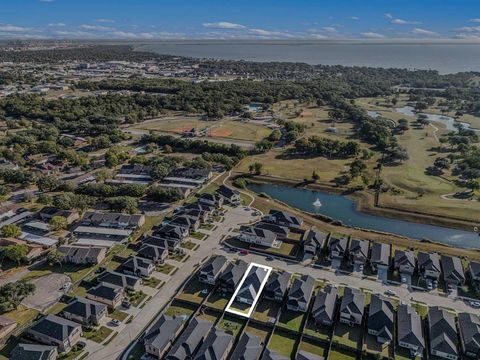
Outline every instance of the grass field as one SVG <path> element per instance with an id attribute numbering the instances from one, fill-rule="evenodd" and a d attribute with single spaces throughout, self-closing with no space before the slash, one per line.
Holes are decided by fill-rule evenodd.
<path id="1" fill-rule="evenodd" d="M 308 339 L 304 339 L 299 345 L 299 351 L 305 351 L 312 354 L 324 357 L 326 351 L 325 346 L 320 343 L 316 342 L 314 342 Z"/>
<path id="2" fill-rule="evenodd" d="M 199 282 L 195 279 L 191 279 L 184 289 L 182 293 L 177 297 L 180 299 L 186 300 L 191 302 L 200 304 L 203 300 L 208 294 L 211 290 L 211 286 L 206 285 Z"/>
<path id="3" fill-rule="evenodd" d="M 275 319 L 281 306 L 277 303 L 266 299 L 262 299 L 257 305 L 255 310 L 253 314 L 253 318 L 257 320 L 265 323 L 269 323 L 273 319 Z"/>
<path id="4" fill-rule="evenodd" d="M 230 119 L 226 119 L 215 121 L 206 121 L 191 117 L 180 117 L 182 116 L 160 119 L 143 123 L 135 124 L 131 129 L 150 130 L 165 132 L 181 133 L 187 130 L 194 128 L 198 131 L 208 128 L 207 133 L 209 136 L 230 138 L 243 140 L 258 141 L 269 135 L 271 130 L 262 125 L 256 124 L 252 122 Z"/>
<path id="5" fill-rule="evenodd" d="M 362 329 L 357 326 L 350 327 L 342 323 L 338 323 L 335 329 L 335 333 L 332 340 L 335 343 L 339 343 L 343 345 L 351 348 L 356 349 L 360 343 L 362 336 Z"/>
<path id="6" fill-rule="evenodd" d="M 101 326 L 100 328 L 87 331 L 84 330 L 83 333 L 84 337 L 88 339 L 98 343 L 102 343 L 105 339 L 109 337 L 113 331 L 113 330 L 108 328 L 104 326 Z"/>
<path id="7" fill-rule="evenodd" d="M 332 349 L 329 353 L 329 355 L 328 360 L 354 360 L 357 358 L 356 357 L 355 353 L 346 351 L 344 350 L 336 349 Z"/>
<path id="8" fill-rule="evenodd" d="M 211 307 L 219 310 L 223 310 L 226 306 L 230 298 L 222 295 L 217 292 L 213 292 L 209 297 L 206 304 Z"/>
<path id="9" fill-rule="evenodd" d="M 176 267 L 173 265 L 166 263 L 155 266 L 157 267 L 156 268 L 156 271 L 160 272 L 167 275 L 171 273 Z"/>
<path id="10" fill-rule="evenodd" d="M 281 314 L 279 320 L 277 324 L 277 326 L 286 328 L 290 330 L 296 331 L 300 331 L 302 322 L 304 315 L 303 313 L 299 312 L 295 312 L 288 310 L 284 309 Z"/>
<path id="11" fill-rule="evenodd" d="M 270 339 L 268 346 L 268 348 L 276 352 L 281 355 L 287 356 L 288 357 L 292 357 L 292 353 L 295 345 L 296 338 L 292 335 L 281 331 L 277 329 L 273 334 Z"/>
<path id="12" fill-rule="evenodd" d="M 225 315 L 221 322 L 218 325 L 218 327 L 228 332 L 230 332 L 235 336 L 240 332 L 245 323 L 245 321 L 240 320 L 237 318 L 227 315 Z"/>
<path id="13" fill-rule="evenodd" d="M 313 320 L 309 317 L 309 318 L 305 327 L 304 332 L 304 333 L 317 338 L 325 341 L 329 341 L 333 332 L 328 327 L 322 326 L 321 328 L 317 329 L 315 324 Z"/>
<path id="14" fill-rule="evenodd" d="M 174 316 L 176 316 L 189 317 L 195 310 L 193 306 L 187 306 L 189 305 L 179 303 L 174 301 L 165 312 L 165 315 Z"/>

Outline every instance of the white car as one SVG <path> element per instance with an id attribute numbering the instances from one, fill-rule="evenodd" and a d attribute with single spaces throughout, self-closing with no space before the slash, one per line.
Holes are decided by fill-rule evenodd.
<path id="1" fill-rule="evenodd" d="M 475 308 L 480 308 L 480 301 L 470 301 L 470 305 Z"/>
<path id="2" fill-rule="evenodd" d="M 384 294 L 389 296 L 393 296 L 397 294 L 392 290 L 389 289 L 385 291 Z"/>

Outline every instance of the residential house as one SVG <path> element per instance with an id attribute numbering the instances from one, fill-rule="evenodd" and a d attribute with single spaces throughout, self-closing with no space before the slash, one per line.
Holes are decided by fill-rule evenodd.
<path id="1" fill-rule="evenodd" d="M 31 262 L 44 254 L 44 253 L 49 250 L 44 250 L 43 246 L 41 245 L 29 243 L 25 241 L 20 239 L 10 238 L 0 238 L 0 247 L 4 247 L 14 245 L 22 245 L 26 247 L 27 251 L 26 260 L 30 262 Z"/>
<path id="2" fill-rule="evenodd" d="M 443 277 L 446 284 L 450 286 L 462 286 L 465 282 L 465 277 L 463 268 L 462 263 L 460 258 L 452 256 L 445 256 L 445 255 L 441 257 L 441 264 L 443 272 Z"/>
<path id="3" fill-rule="evenodd" d="M 97 277 L 98 283 L 105 285 L 107 285 L 119 287 L 134 291 L 139 291 L 141 283 L 141 279 L 137 277 L 124 274 L 110 270 L 106 270 Z"/>
<path id="4" fill-rule="evenodd" d="M 289 291 L 288 296 L 287 305 L 287 309 L 298 312 L 306 312 L 311 298 L 314 285 L 315 281 L 314 278 L 308 275 L 304 275 L 299 278 L 295 278 L 295 279 Z"/>
<path id="5" fill-rule="evenodd" d="M 162 179 L 165 183 L 169 183 L 182 184 L 198 187 L 206 183 L 212 176 L 212 172 L 208 169 L 186 168 L 178 168 L 171 171 L 167 176 Z"/>
<path id="6" fill-rule="evenodd" d="M 81 221 L 81 225 L 85 226 L 102 227 L 116 228 L 123 229 L 136 229 L 142 226 L 145 222 L 145 216 L 140 214 L 135 214 L 131 215 L 122 213 L 110 213 L 90 212 L 86 212 Z"/>
<path id="7" fill-rule="evenodd" d="M 423 327 L 421 318 L 414 309 L 410 305 L 400 304 L 397 310 L 397 332 L 398 346 L 408 349 L 412 357 L 422 356 L 425 346 L 425 342 L 422 330 Z"/>
<path id="8" fill-rule="evenodd" d="M 59 216 L 64 217 L 67 221 L 68 225 L 79 219 L 79 212 L 75 210 L 64 210 L 54 207 L 49 206 L 45 206 L 39 213 L 40 218 L 44 221 L 49 221 L 54 217 Z"/>
<path id="9" fill-rule="evenodd" d="M 365 240 L 351 239 L 350 243 L 349 252 L 349 258 L 351 266 L 358 266 L 362 268 L 365 264 L 368 258 L 369 242 Z"/>
<path id="10" fill-rule="evenodd" d="M 436 356 L 447 359 L 455 360 L 459 358 L 459 353 L 457 348 L 458 338 L 458 334 L 456 328 L 455 315 L 436 306 L 434 307 L 430 307 L 428 313 L 428 327 L 430 342 L 430 354 Z"/>
<path id="11" fill-rule="evenodd" d="M 222 207 L 224 199 L 223 197 L 214 193 L 213 194 L 209 193 L 204 193 L 198 198 L 198 202 L 201 204 L 205 204 L 213 207 L 218 208 Z"/>
<path id="12" fill-rule="evenodd" d="M 226 293 L 234 293 L 248 267 L 247 263 L 241 260 L 240 260 L 235 263 L 232 262 L 228 264 L 226 268 L 221 275 L 218 280 L 219 286 L 219 291 Z"/>
<path id="13" fill-rule="evenodd" d="M 36 341 L 48 345 L 55 345 L 58 349 L 59 352 L 64 352 L 68 353 L 77 343 L 82 335 L 82 329 L 81 325 L 67 319 L 65 319 L 55 315 L 50 314 L 37 322 L 27 330 L 27 334 Z"/>
<path id="14" fill-rule="evenodd" d="M 330 260 L 334 260 L 341 261 L 345 258 L 348 246 L 348 237 L 344 236 L 339 238 L 331 236 L 328 244 L 329 256 Z"/>
<path id="15" fill-rule="evenodd" d="M 376 341 L 383 344 L 392 342 L 394 334 L 394 311 L 392 303 L 381 295 L 377 294 L 373 294 L 370 301 L 368 323 L 368 333 L 376 337 Z"/>
<path id="16" fill-rule="evenodd" d="M 480 319 L 477 315 L 468 313 L 460 313 L 458 316 L 458 328 L 459 330 L 461 347 L 464 354 L 469 357 L 476 359 L 480 359 Z"/>
<path id="17" fill-rule="evenodd" d="M 66 245 L 62 245 L 56 250 L 63 255 L 62 261 L 75 264 L 99 264 L 105 259 L 107 251 L 105 247 L 91 246 L 84 246 Z"/>
<path id="18" fill-rule="evenodd" d="M 203 264 L 198 273 L 198 278 L 199 282 L 205 283 L 211 285 L 215 285 L 218 278 L 224 269 L 227 263 L 227 259 L 223 256 L 215 256 L 211 257 Z"/>
<path id="19" fill-rule="evenodd" d="M 360 290 L 351 288 L 346 288 L 341 302 L 340 309 L 340 322 L 344 323 L 350 326 L 361 325 L 363 317 L 364 312 L 365 300 L 365 296 Z"/>
<path id="20" fill-rule="evenodd" d="M 9 360 L 55 360 L 58 358 L 58 354 L 57 347 L 55 346 L 32 344 L 19 343 L 15 347 L 10 354 Z"/>
<path id="21" fill-rule="evenodd" d="M 224 185 L 221 185 L 216 191 L 216 193 L 224 199 L 224 202 L 228 203 L 234 206 L 237 206 L 241 204 L 240 192 Z"/>
<path id="22" fill-rule="evenodd" d="M 176 216 L 171 220 L 169 222 L 171 225 L 178 226 L 188 229 L 190 232 L 194 232 L 198 230 L 200 226 L 200 220 L 197 218 L 191 217 L 184 215 L 179 215 L 177 216 Z"/>
<path id="23" fill-rule="evenodd" d="M 281 242 L 277 241 L 277 235 L 273 232 L 269 230 L 258 228 L 254 226 L 243 226 L 240 231 L 239 240 L 249 243 L 264 246 L 270 248 L 272 247 L 277 248 L 280 246 Z"/>
<path id="24" fill-rule="evenodd" d="M 425 280 L 430 281 L 438 281 L 441 273 L 440 260 L 438 253 L 423 252 L 419 252 L 417 256 L 418 270 L 420 274 Z"/>
<path id="25" fill-rule="evenodd" d="M 264 296 L 266 299 L 278 302 L 283 302 L 284 299 L 287 292 L 288 286 L 290 281 L 291 275 L 290 273 L 283 271 L 272 271 L 266 284 L 264 288 Z"/>
<path id="26" fill-rule="evenodd" d="M 164 263 L 164 262 L 168 256 L 168 249 L 166 248 L 148 244 L 143 244 L 137 252 L 137 256 L 143 258 L 151 260 L 152 262 L 156 264 L 160 264 Z"/>
<path id="27" fill-rule="evenodd" d="M 124 298 L 124 292 L 123 288 L 115 286 L 105 284 L 100 284 L 87 291 L 86 296 L 87 298 L 104 304 L 113 309 L 117 308 L 122 302 Z"/>
<path id="28" fill-rule="evenodd" d="M 390 244 L 378 243 L 373 243 L 371 248 L 370 263 L 374 270 L 382 269 L 386 270 L 389 268 L 390 260 L 389 262 L 391 248 Z"/>
<path id="29" fill-rule="evenodd" d="M 228 333 L 221 329 L 214 327 L 210 332 L 198 351 L 194 359 L 197 360 L 226 360 L 231 349 L 233 345 L 235 338 L 232 334 Z"/>
<path id="30" fill-rule="evenodd" d="M 262 221 L 257 223 L 256 223 L 252 226 L 254 226 L 261 229 L 268 230 L 276 234 L 278 239 L 279 238 L 283 238 L 284 239 L 288 237 L 290 230 L 288 227 L 282 226 Z"/>
<path id="31" fill-rule="evenodd" d="M 189 230 L 185 228 L 179 226 L 168 224 L 160 227 L 154 228 L 153 235 L 152 233 L 153 236 L 166 239 L 170 239 L 178 241 L 182 241 L 187 237 L 189 236 Z"/>
<path id="32" fill-rule="evenodd" d="M 263 347 L 263 345 L 260 337 L 249 333 L 248 332 L 244 332 L 237 344 L 233 353 L 229 360 L 258 360 L 261 354 Z"/>
<path id="33" fill-rule="evenodd" d="M 97 326 L 101 324 L 102 320 L 106 318 L 107 314 L 107 306 L 104 304 L 83 298 L 79 297 L 69 304 L 63 309 L 61 313 L 64 318 L 77 322 L 85 326 Z"/>
<path id="34" fill-rule="evenodd" d="M 472 285 L 478 290 L 476 291 L 480 290 L 480 263 L 478 262 L 470 261 L 468 269 Z"/>
<path id="35" fill-rule="evenodd" d="M 325 244 L 328 234 L 323 232 L 318 231 L 313 228 L 311 228 L 305 232 L 303 237 L 303 241 L 302 241 L 304 252 L 308 254 L 315 255 L 319 253 L 323 248 Z"/>
<path id="36" fill-rule="evenodd" d="M 140 257 L 134 256 L 130 256 L 122 265 L 122 269 L 125 274 L 148 278 L 150 277 L 155 269 L 155 264 L 151 261 Z"/>
<path id="37" fill-rule="evenodd" d="M 262 267 L 252 266 L 249 271 L 242 284 L 236 296 L 236 300 L 242 303 L 252 305 L 259 294 L 260 289 L 261 291 L 261 286 L 268 274 L 268 271 Z"/>
<path id="38" fill-rule="evenodd" d="M 165 358 L 165 360 L 179 360 L 192 359 L 199 348 L 210 331 L 213 325 L 210 321 L 198 318 L 194 318 L 189 323 L 178 339 L 174 343 L 172 347 Z"/>
<path id="39" fill-rule="evenodd" d="M 167 352 L 182 329 L 182 320 L 180 317 L 174 318 L 163 314 L 158 321 L 147 331 L 143 338 L 143 344 L 144 344 L 146 353 L 157 359 L 161 359 Z"/>
<path id="40" fill-rule="evenodd" d="M 176 239 L 168 238 L 168 239 L 155 236 L 145 236 L 141 241 L 143 245 L 151 245 L 156 246 L 160 248 L 165 248 L 170 252 L 168 253 L 173 253 L 179 251 L 180 249 L 181 240 L 180 239 Z"/>
<path id="41" fill-rule="evenodd" d="M 109 180 L 106 182 L 113 184 L 132 184 L 149 185 L 153 180 L 151 175 L 152 167 L 150 166 L 139 164 L 134 164 L 132 165 L 123 165 L 119 172 L 115 175 L 114 179 Z"/>
<path id="42" fill-rule="evenodd" d="M 263 360 L 290 360 L 290 357 L 287 357 L 276 352 L 268 348 L 266 348 L 263 354 L 262 359 Z"/>
<path id="43" fill-rule="evenodd" d="M 302 225 L 303 223 L 303 219 L 299 217 L 285 211 L 283 211 L 275 210 L 271 209 L 269 214 L 266 219 L 269 221 L 281 226 L 285 226 L 291 228 L 295 228 L 299 229 Z"/>
<path id="44" fill-rule="evenodd" d="M 83 243 L 82 239 L 105 240 L 116 242 L 117 241 L 119 242 L 126 241 L 133 231 L 129 229 L 119 228 L 114 228 L 94 226 L 84 226 L 80 225 L 73 230 L 73 234 L 79 239 L 78 243 Z"/>
<path id="45" fill-rule="evenodd" d="M 338 297 L 338 288 L 328 285 L 323 289 L 318 291 L 316 295 L 314 303 L 311 311 L 311 315 L 315 322 L 317 327 L 324 326 L 332 327 L 335 320 L 336 309 L 336 305 Z"/>
<path id="46" fill-rule="evenodd" d="M 17 327 L 17 322 L 4 316 L 0 316 L 0 341 L 4 341 L 8 335 L 10 335 L 13 330 Z"/>
<path id="47" fill-rule="evenodd" d="M 394 258 L 394 269 L 398 271 L 402 276 L 407 275 L 411 276 L 414 272 L 416 267 L 415 256 L 413 252 L 411 251 L 396 250 Z"/>

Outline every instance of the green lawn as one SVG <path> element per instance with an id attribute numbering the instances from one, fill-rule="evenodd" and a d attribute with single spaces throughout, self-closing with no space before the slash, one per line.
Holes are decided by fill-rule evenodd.
<path id="1" fill-rule="evenodd" d="M 357 348 L 361 340 L 362 336 L 362 329 L 357 326 L 350 327 L 342 323 L 338 323 L 335 330 L 335 333 L 332 339 L 333 343 L 339 343 L 350 348 L 355 349 Z"/>
<path id="2" fill-rule="evenodd" d="M 190 250 L 195 250 L 198 246 L 198 245 L 190 241 L 185 241 L 180 244 L 181 247 Z"/>
<path id="3" fill-rule="evenodd" d="M 309 318 L 305 327 L 304 332 L 304 333 L 322 340 L 326 341 L 330 341 L 332 330 L 325 326 L 320 327 L 318 330 L 313 320 L 309 317 Z"/>
<path id="4" fill-rule="evenodd" d="M 204 240 L 207 236 L 208 235 L 199 231 L 195 232 L 190 233 L 190 236 L 198 240 Z"/>
<path id="5" fill-rule="evenodd" d="M 195 312 L 195 308 L 191 307 L 189 307 L 186 305 L 173 302 L 168 308 L 165 312 L 165 315 L 178 317 L 179 316 L 184 316 L 188 317 Z"/>
<path id="6" fill-rule="evenodd" d="M 235 336 L 240 332 L 245 322 L 231 316 L 226 315 L 219 324 L 218 327 L 232 333 Z"/>
<path id="7" fill-rule="evenodd" d="M 94 341 L 98 343 L 101 343 L 110 336 L 113 331 L 113 330 L 108 328 L 104 326 L 99 327 L 101 328 L 85 331 L 84 329 L 83 334 L 83 336 L 88 339 Z"/>
<path id="8" fill-rule="evenodd" d="M 277 315 L 280 308 L 280 305 L 277 303 L 269 300 L 263 299 L 258 303 L 256 308 L 253 314 L 253 318 L 257 320 L 266 323 L 272 322 L 270 320 L 275 319 Z"/>
<path id="9" fill-rule="evenodd" d="M 200 304 L 203 300 L 211 291 L 212 287 L 208 285 L 200 283 L 197 279 L 193 278 L 187 283 L 182 292 L 177 298 Z"/>
<path id="10" fill-rule="evenodd" d="M 177 253 L 175 254 L 170 255 L 167 257 L 171 260 L 177 261 L 178 262 L 182 262 L 185 258 L 187 255 L 185 254 L 181 254 Z"/>
<path id="11" fill-rule="evenodd" d="M 264 342 L 268 335 L 270 331 L 271 330 L 267 327 L 251 323 L 245 328 L 245 332 L 255 335 L 261 338 L 262 341 Z"/>
<path id="12" fill-rule="evenodd" d="M 50 314 L 57 314 L 61 312 L 67 305 L 68 304 L 59 301 L 51 307 L 49 308 L 47 312 Z"/>
<path id="13" fill-rule="evenodd" d="M 322 343 L 314 342 L 308 339 L 304 339 L 300 344 L 299 346 L 299 350 L 306 351 L 306 352 L 320 356 L 324 356 L 326 350 L 324 346 L 327 346 L 325 345 L 320 344 Z"/>
<path id="14" fill-rule="evenodd" d="M 200 229 L 208 230 L 212 230 L 215 226 L 216 225 L 210 224 L 202 224 L 200 227 Z"/>
<path id="15" fill-rule="evenodd" d="M 291 311 L 289 310 L 284 309 L 281 314 L 279 320 L 277 324 L 277 326 L 283 327 L 297 332 L 301 330 L 302 321 L 305 313 Z"/>
<path id="16" fill-rule="evenodd" d="M 428 305 L 424 303 L 418 302 L 412 302 L 411 305 L 411 307 L 415 309 L 419 315 L 423 318 L 426 318 L 428 314 Z"/>
<path id="17" fill-rule="evenodd" d="M 162 281 L 152 276 L 150 278 L 142 279 L 142 284 L 149 287 L 154 288 L 156 288 L 161 282 Z"/>
<path id="18" fill-rule="evenodd" d="M 54 273 L 61 273 L 66 275 L 70 277 L 73 283 L 75 283 L 83 279 L 89 272 L 93 270 L 95 266 L 89 266 L 70 264 L 52 264 L 44 263 L 31 271 L 25 276 L 22 279 L 26 281 L 45 276 Z"/>
<path id="19" fill-rule="evenodd" d="M 328 360 L 355 360 L 356 358 L 355 354 L 344 350 L 336 349 L 332 349 L 329 353 L 329 355 Z"/>
<path id="20" fill-rule="evenodd" d="M 122 322 L 129 316 L 128 314 L 117 309 L 116 308 L 113 312 L 109 312 L 108 316 L 114 319 L 116 319 Z"/>
<path id="21" fill-rule="evenodd" d="M 156 271 L 169 275 L 176 267 L 173 265 L 167 263 L 163 263 L 165 264 L 157 265 L 156 270 Z"/>
<path id="22" fill-rule="evenodd" d="M 128 293 L 128 297 L 132 305 L 136 307 L 137 306 L 147 297 L 147 295 L 141 291 L 133 291 L 135 292 L 130 292 Z"/>
<path id="23" fill-rule="evenodd" d="M 270 341 L 268 345 L 268 348 L 280 354 L 288 357 L 292 357 L 292 354 L 294 347 L 296 339 L 293 335 L 276 330 L 272 336 L 271 335 Z"/>
<path id="24" fill-rule="evenodd" d="M 207 300 L 207 306 L 209 306 L 216 309 L 223 310 L 226 306 L 230 298 L 225 297 L 217 292 L 215 292 L 211 294 Z"/>
<path id="25" fill-rule="evenodd" d="M 4 316 L 8 318 L 17 322 L 18 326 L 22 326 L 23 325 L 31 322 L 36 318 L 39 313 L 37 310 L 29 308 L 23 305 L 19 305 L 17 309 L 9 312 L 3 313 L 2 316 Z"/>

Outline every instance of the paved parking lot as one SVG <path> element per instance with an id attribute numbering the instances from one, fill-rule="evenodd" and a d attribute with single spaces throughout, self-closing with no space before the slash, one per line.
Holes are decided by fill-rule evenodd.
<path id="1" fill-rule="evenodd" d="M 67 276 L 63 274 L 58 274 L 54 273 L 30 281 L 28 281 L 36 286 L 35 294 L 29 296 L 22 301 L 22 304 L 28 307 L 33 308 L 41 312 L 54 304 L 64 295 L 65 291 L 62 287 L 63 285 L 71 282 L 71 279 Z"/>

